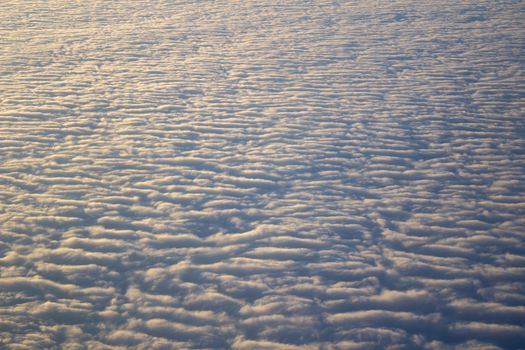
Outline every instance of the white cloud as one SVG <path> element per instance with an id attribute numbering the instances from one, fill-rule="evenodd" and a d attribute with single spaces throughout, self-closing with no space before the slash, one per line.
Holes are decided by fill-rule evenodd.
<path id="1" fill-rule="evenodd" d="M 175 1 L 127 0 L 71 2 L 4 0 L 0 20 L 0 343 L 8 349 L 398 349 L 519 349 L 524 342 L 525 202 L 522 52 L 523 6 L 519 1 L 397 1 L 313 0 L 280 1 L 260 0 Z"/>

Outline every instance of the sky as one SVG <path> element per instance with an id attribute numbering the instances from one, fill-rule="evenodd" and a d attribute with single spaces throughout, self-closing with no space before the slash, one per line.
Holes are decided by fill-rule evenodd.
<path id="1" fill-rule="evenodd" d="M 124 349 L 345 350 L 372 349 L 478 350 L 525 349 L 525 23 L 525 3 L 520 0 L 391 0 L 114 0 L 110 1 L 4 0 L 0 5 L 0 349 Z"/>

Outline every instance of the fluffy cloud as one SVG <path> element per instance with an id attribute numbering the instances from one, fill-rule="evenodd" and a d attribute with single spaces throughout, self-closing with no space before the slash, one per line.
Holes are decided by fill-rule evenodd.
<path id="1" fill-rule="evenodd" d="M 517 1 L 392 1 L 379 3 L 349 0 L 245 1 L 168 1 L 132 0 L 74 2 L 5 0 L 0 15 L 0 344 L 8 349 L 485 349 L 518 349 L 523 346 L 525 314 L 525 190 L 523 120 L 523 5 Z"/>

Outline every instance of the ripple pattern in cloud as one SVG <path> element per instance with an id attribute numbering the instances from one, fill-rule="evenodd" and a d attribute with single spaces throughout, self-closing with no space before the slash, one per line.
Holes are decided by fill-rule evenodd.
<path id="1" fill-rule="evenodd" d="M 12 349 L 519 349 L 525 342 L 525 248 L 524 5 L 522 1 L 451 1 L 263 0 L 171 1 L 128 0 L 75 2 L 10 0 L 0 4 L 0 347 Z"/>

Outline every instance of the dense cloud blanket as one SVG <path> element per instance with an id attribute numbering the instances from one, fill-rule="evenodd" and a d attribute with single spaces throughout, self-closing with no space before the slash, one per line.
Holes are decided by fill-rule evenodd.
<path id="1" fill-rule="evenodd" d="M 394 0 L 114 0 L 110 1 L 2 0 L 0 6 L 0 349 L 523 349 L 525 342 L 525 47 L 524 2 L 519 0 Z"/>

